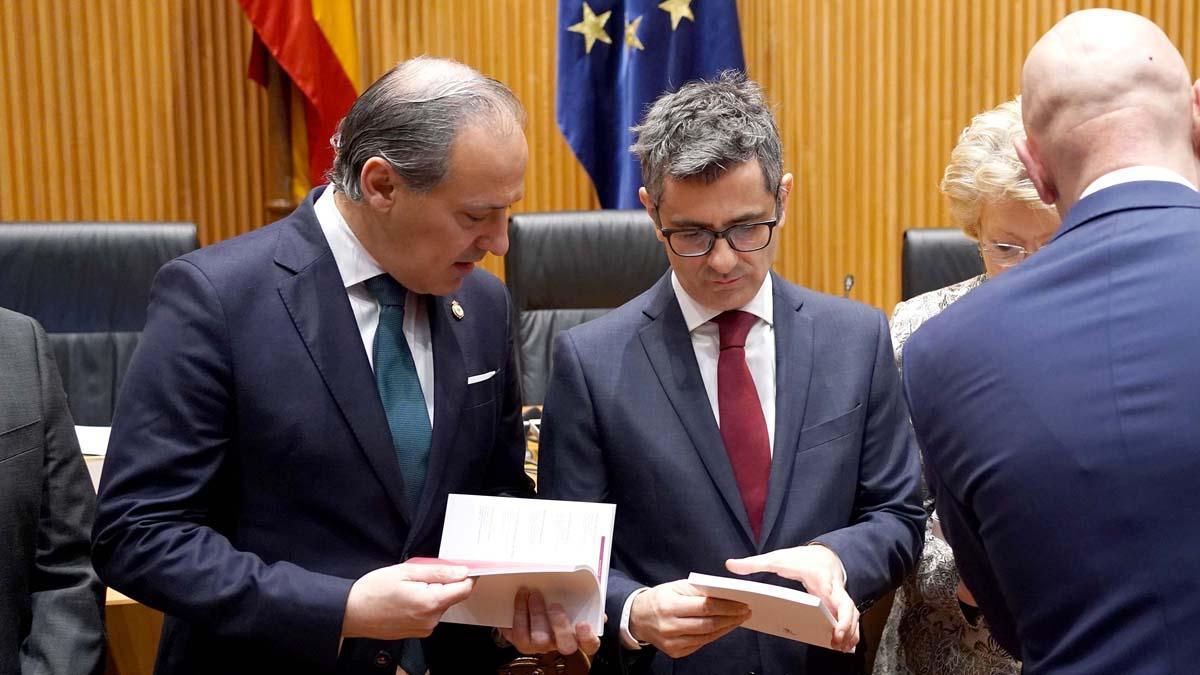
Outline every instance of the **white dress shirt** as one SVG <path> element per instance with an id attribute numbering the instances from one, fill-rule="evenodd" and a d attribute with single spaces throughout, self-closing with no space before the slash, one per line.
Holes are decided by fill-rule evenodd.
<path id="1" fill-rule="evenodd" d="M 1164 167 L 1140 165 L 1115 170 L 1101 176 L 1091 183 L 1080 195 L 1080 200 L 1089 195 L 1109 187 L 1124 183 L 1140 181 L 1159 181 L 1179 183 L 1193 190 L 1197 189 L 1191 182 L 1173 170 Z"/>
<path id="2" fill-rule="evenodd" d="M 756 295 L 739 309 L 759 317 L 748 333 L 745 346 L 746 361 L 756 388 L 766 423 L 772 455 L 775 436 L 775 344 L 773 328 L 773 289 L 771 275 L 767 274 Z M 720 423 L 717 382 L 719 352 L 719 327 L 711 320 L 723 312 L 701 305 L 687 294 L 672 271 L 671 283 L 690 335 L 698 366 L 715 420 Z M 627 649 L 637 649 L 641 646 L 628 630 L 633 599 L 647 588 L 642 588 L 630 594 L 623 606 L 620 622 L 621 641 Z"/>
<path id="3" fill-rule="evenodd" d="M 327 187 L 313 206 L 324 236 L 330 247 L 348 296 L 368 360 L 373 367 L 373 343 L 379 320 L 380 305 L 364 284 L 366 280 L 385 273 L 356 237 L 337 207 L 332 189 Z M 422 296 L 410 292 L 405 296 L 403 332 L 411 351 L 432 428 L 434 417 L 434 370 L 432 345 L 428 318 Z"/>

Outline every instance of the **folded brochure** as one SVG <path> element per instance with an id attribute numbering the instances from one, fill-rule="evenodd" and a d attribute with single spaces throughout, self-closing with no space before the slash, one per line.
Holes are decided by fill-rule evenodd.
<path id="1" fill-rule="evenodd" d="M 690 573 L 688 582 L 709 597 L 731 600 L 743 603 L 751 608 L 751 616 L 741 627 L 822 647 L 830 648 L 835 624 L 833 617 L 816 596 L 802 591 L 775 585 L 746 580 L 695 573 Z"/>
<path id="2" fill-rule="evenodd" d="M 573 624 L 586 621 L 598 636 L 603 632 L 604 600 L 607 582 L 615 507 L 609 504 L 451 494 L 449 500 L 438 559 L 411 559 L 411 563 L 447 563 L 465 566 L 477 582 L 469 598 L 449 608 L 442 618 L 444 622 L 499 627 L 512 627 L 514 599 L 520 588 L 540 591 L 548 605 L 560 604 Z"/>

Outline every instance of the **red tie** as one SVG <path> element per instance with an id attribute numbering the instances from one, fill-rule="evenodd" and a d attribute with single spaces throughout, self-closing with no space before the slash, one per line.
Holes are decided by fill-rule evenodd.
<path id="1" fill-rule="evenodd" d="M 759 397 L 745 358 L 745 342 L 750 329 L 758 319 L 754 315 L 741 311 L 726 311 L 712 319 L 719 326 L 720 342 L 717 383 L 720 432 L 730 460 L 755 539 L 759 538 L 767 493 L 771 459 L 769 435 Z"/>

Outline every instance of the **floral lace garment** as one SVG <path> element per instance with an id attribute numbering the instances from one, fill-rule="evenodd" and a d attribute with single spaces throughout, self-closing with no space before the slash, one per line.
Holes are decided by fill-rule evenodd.
<path id="1" fill-rule="evenodd" d="M 975 626 L 970 625 L 961 612 L 956 594 L 959 578 L 950 547 L 932 533 L 932 518 L 926 528 L 923 553 L 917 569 L 896 592 L 894 604 L 886 625 L 874 666 L 874 675 L 1018 675 L 1021 667 L 993 639 L 983 619 Z M 902 350 L 909 337 L 924 322 L 984 282 L 986 277 L 982 275 L 902 302 L 896 306 L 891 323 L 891 333 L 897 367 L 902 366 Z M 933 500 L 926 495 L 925 506 L 928 513 L 933 511 Z"/>

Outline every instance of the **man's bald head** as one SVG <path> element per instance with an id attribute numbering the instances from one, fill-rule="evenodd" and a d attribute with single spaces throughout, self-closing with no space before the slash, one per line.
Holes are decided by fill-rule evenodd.
<path id="1" fill-rule="evenodd" d="M 1114 169 L 1143 164 L 1165 166 L 1194 179 L 1195 160 L 1192 148 L 1193 94 L 1187 66 L 1171 41 L 1154 23 L 1136 14 L 1116 10 L 1094 9 L 1076 12 L 1064 18 L 1036 43 L 1026 60 L 1022 75 L 1023 116 L 1036 169 L 1030 169 L 1044 185 L 1043 199 L 1052 196 L 1063 212 L 1092 180 Z M 1022 160 L 1031 152 L 1024 148 Z"/>

